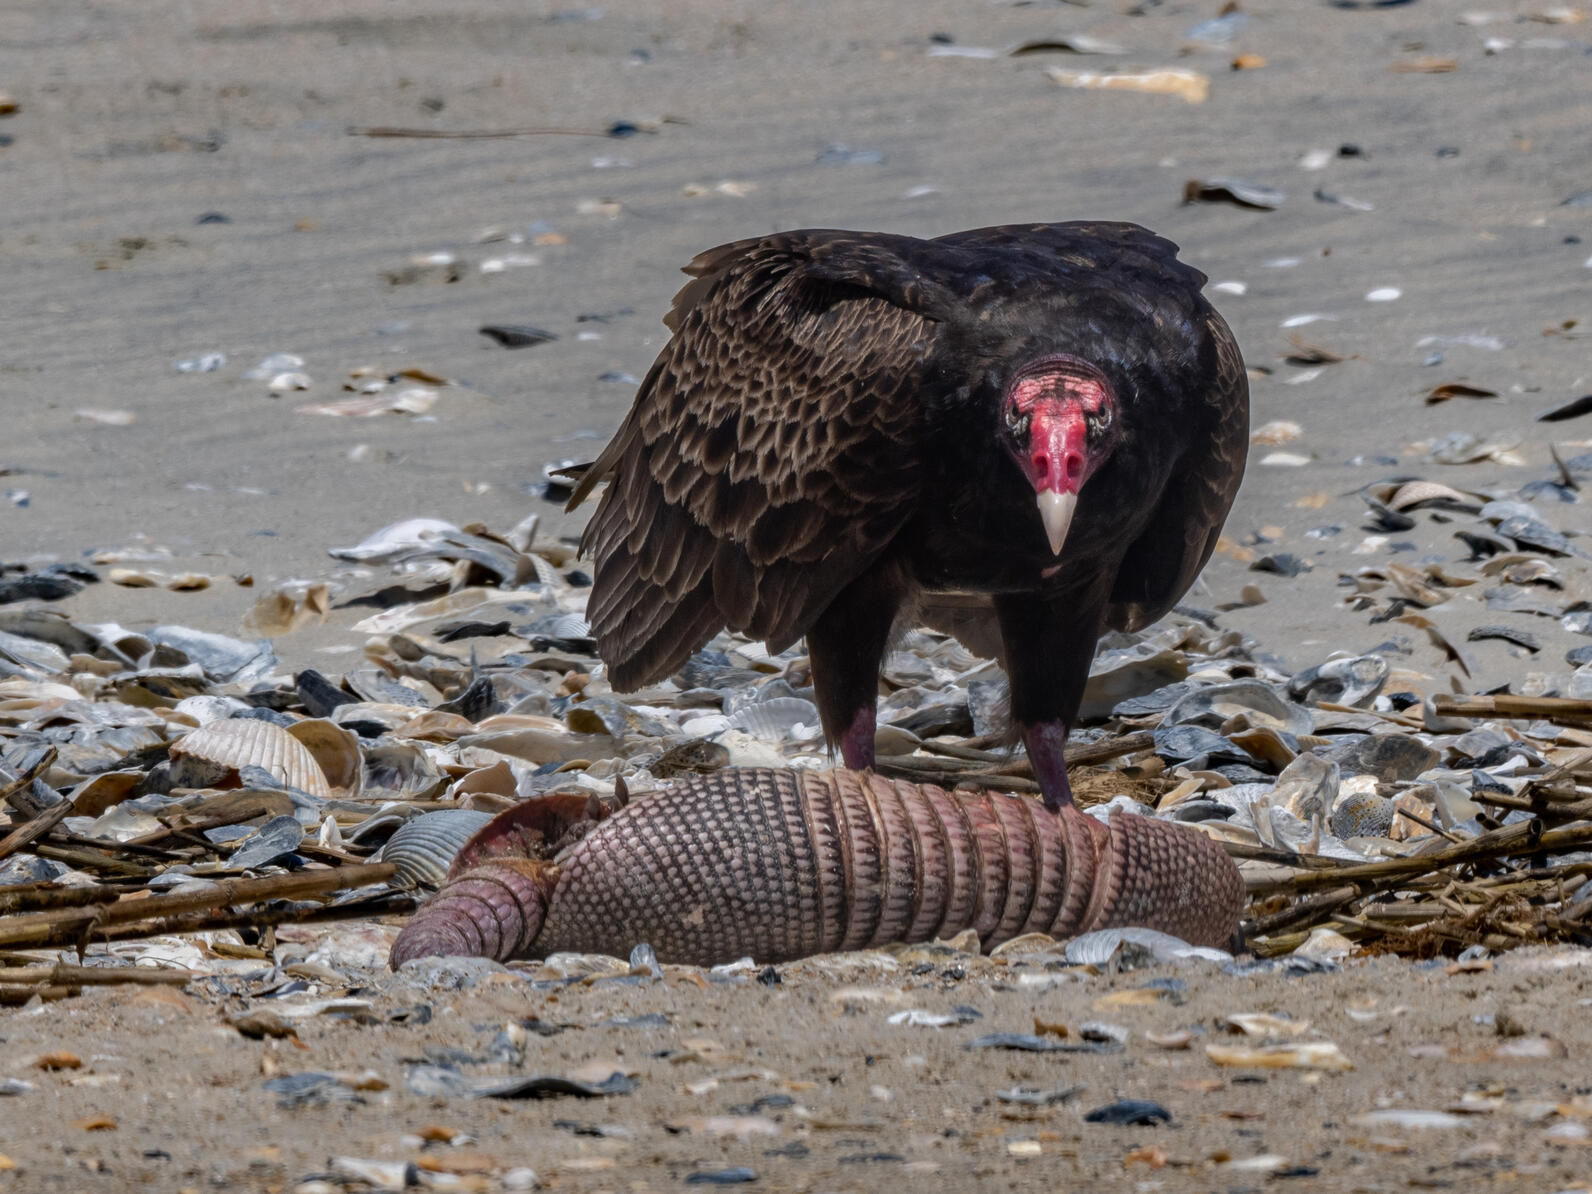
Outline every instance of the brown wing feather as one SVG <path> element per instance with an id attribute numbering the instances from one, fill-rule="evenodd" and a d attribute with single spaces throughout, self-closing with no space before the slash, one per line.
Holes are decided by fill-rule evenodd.
<path id="1" fill-rule="evenodd" d="M 623 425 L 575 490 L 573 507 L 602 479 L 612 482 L 583 537 L 582 548 L 598 565 L 587 615 L 616 688 L 631 688 L 669 675 L 720 627 L 728 626 L 783 647 L 802 635 L 838 592 L 876 559 L 913 510 L 918 482 L 914 444 L 919 373 L 934 333 L 931 319 L 894 302 L 915 283 L 911 270 L 891 261 L 889 239 L 820 232 L 787 234 L 722 246 L 697 256 L 665 322 L 675 334 L 646 378 Z"/>
<path id="2" fill-rule="evenodd" d="M 1210 364 L 1210 382 L 1202 396 L 1199 422 L 1190 437 L 1200 453 L 1175 472 L 1145 533 L 1131 546 L 1120 568 L 1107 619 L 1110 626 L 1126 630 L 1138 629 L 1159 619 L 1181 598 L 1209 560 L 1244 473 L 1248 448 L 1248 377 L 1236 342 L 1224 320 L 1211 310 L 1204 321 Z"/>

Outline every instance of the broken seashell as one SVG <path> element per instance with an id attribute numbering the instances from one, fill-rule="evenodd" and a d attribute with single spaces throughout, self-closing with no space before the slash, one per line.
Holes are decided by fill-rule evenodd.
<path id="1" fill-rule="evenodd" d="M 236 782 L 237 773 L 249 766 L 260 767 L 280 782 L 323 799 L 331 798 L 331 790 L 325 775 L 311 752 L 300 741 L 272 722 L 249 718 L 214 722 L 191 731 L 170 746 L 174 779 L 181 785 L 183 775 L 189 773 L 189 763 L 198 764 L 195 770 L 207 778 L 219 770 L 222 778 Z M 186 786 L 216 786 L 211 782 Z"/>
<path id="2" fill-rule="evenodd" d="M 1298 755 L 1281 773 L 1270 795 L 1270 801 L 1302 821 L 1312 822 L 1325 817 L 1339 796 L 1340 772 L 1337 764 L 1312 753 Z"/>
<path id="3" fill-rule="evenodd" d="M 305 830 L 296 817 L 285 813 L 271 818 L 255 832 L 240 842 L 226 862 L 230 869 L 251 869 L 275 863 L 294 853 L 304 840 Z"/>
<path id="4" fill-rule="evenodd" d="M 346 727 L 323 717 L 298 721 L 286 729 L 287 733 L 304 745 L 315 760 L 336 796 L 347 799 L 358 798 L 363 786 L 363 765 L 358 736 Z"/>
<path id="5" fill-rule="evenodd" d="M 1286 194 L 1279 189 L 1234 178 L 1215 178 L 1206 180 L 1190 179 L 1184 186 L 1183 203 L 1204 202 L 1228 202 L 1241 207 L 1259 210 L 1274 210 L 1286 200 Z"/>
<path id="6" fill-rule="evenodd" d="M 368 800 L 380 792 L 388 799 L 433 799 L 447 787 L 447 781 L 425 750 L 417 743 L 384 738 L 364 751 L 364 795 Z"/>
<path id="7" fill-rule="evenodd" d="M 1376 654 L 1335 659 L 1295 675 L 1288 681 L 1287 692 L 1293 698 L 1314 703 L 1328 703 L 1363 707 L 1380 691 L 1388 675 L 1389 665 L 1385 659 Z"/>
<path id="8" fill-rule="evenodd" d="M 1273 687 L 1256 680 L 1238 680 L 1196 689 L 1179 699 L 1166 713 L 1162 725 L 1196 725 L 1218 730 L 1235 717 L 1245 717 L 1250 727 L 1265 727 L 1297 735 L 1312 732 L 1313 718 L 1307 709 L 1284 700 Z"/>
<path id="9" fill-rule="evenodd" d="M 1372 491 L 1391 508 L 1400 512 L 1428 507 L 1474 514 L 1480 512 L 1487 500 L 1437 482 L 1418 480 L 1392 486 L 1374 486 Z"/>

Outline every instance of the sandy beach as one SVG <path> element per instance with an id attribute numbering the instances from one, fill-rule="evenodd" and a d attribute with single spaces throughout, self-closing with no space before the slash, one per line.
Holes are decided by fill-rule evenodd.
<path id="1" fill-rule="evenodd" d="M 1427 615 L 1460 658 L 1417 625 L 1373 620 L 1346 598 L 1360 569 L 1402 562 L 1458 567 L 1471 551 L 1439 511 L 1378 525 L 1368 487 L 1417 477 L 1497 499 L 1592 472 L 1557 465 L 1592 451 L 1592 420 L 1535 421 L 1592 389 L 1592 22 L 1548 0 L 1244 2 L 1001 3 L 977 0 L 541 4 L 400 0 L 84 3 L 15 0 L 1 14 L 0 229 L 0 565 L 92 564 L 103 579 L 52 606 L 78 622 L 187 626 L 246 638 L 249 609 L 284 581 L 330 581 L 335 597 L 369 591 L 380 573 L 327 555 L 405 517 L 433 517 L 505 532 L 535 513 L 545 534 L 575 536 L 585 519 L 540 495 L 546 465 L 592 458 L 624 414 L 667 333 L 660 321 L 692 255 L 719 242 L 796 226 L 872 229 L 928 236 L 997 223 L 1093 218 L 1138 221 L 1170 239 L 1203 272 L 1249 363 L 1256 442 L 1223 545 L 1188 598 L 1284 673 L 1387 644 L 1437 692 L 1568 692 L 1567 651 L 1592 642 L 1556 617 L 1490 607 L 1474 585 Z M 518 1166 L 559 1190 L 674 1190 L 697 1174 L 748 1166 L 753 1190 L 863 1190 L 901 1179 L 938 1189 L 1260 1189 L 1279 1176 L 1309 1190 L 1588 1188 L 1585 1140 L 1555 1140 L 1527 1113 L 1470 1114 L 1433 1131 L 1357 1117 L 1392 1108 L 1452 1109 L 1467 1097 L 1587 1111 L 1584 971 L 1524 955 L 1491 971 L 1457 973 L 1385 959 L 1330 975 L 1238 977 L 1168 967 L 1031 991 L 986 972 L 835 973 L 801 962 L 775 987 L 704 988 L 682 976 L 649 987 L 525 993 L 500 977 L 468 989 L 383 985 L 370 1024 L 318 1018 L 294 1040 L 245 1041 L 211 1001 L 124 989 L 0 1016 L 0 1078 L 27 1078 L 35 1090 L 0 1102 L 0 1190 L 370 1190 L 331 1157 L 410 1158 L 428 1125 L 475 1138 L 425 1155 L 488 1157 L 431 1188 L 504 1189 Z M 1159 1035 L 1212 1024 L 1231 1010 L 1282 1012 L 1314 1022 L 1353 1059 L 1353 1071 L 1282 1071 L 1243 1085 L 1195 1049 L 1078 1057 L 964 1049 L 968 1034 L 1101 1018 Z M 640 1077 L 638 1094 L 594 1103 L 448 1102 L 405 1088 L 398 1067 L 430 1046 L 480 1052 L 501 1025 L 531 1019 L 579 1026 L 529 1041 L 533 1073 L 610 1060 Z M 367 609 L 339 609 L 273 642 L 287 669 L 352 667 Z M 1576 550 L 1558 556 L 1557 610 L 1592 597 L 1586 500 L 1568 487 L 1531 498 Z M 282 1072 L 372 1070 L 384 1086 L 287 1107 L 261 1082 Z M 1198 72 L 1206 98 L 1061 85 L 1055 72 Z M 1173 1126 L 1129 1128 L 1084 1123 L 1083 1112 L 1125 1097 L 1164 1103 Z M 980 1013 L 975 1029 L 901 1029 L 888 1013 L 968 1004 Z M 1080 1085 L 1087 1092 L 1037 1108 L 1000 1102 L 998 1089 Z M 484 325 L 530 326 L 555 338 L 513 350 L 480 333 Z M 79 1053 L 86 1068 L 61 1074 L 28 1067 L 51 1049 Z M 1254 198 L 1267 206 L 1184 198 L 1191 180 Z M 1543 1057 L 1493 1053 L 1502 1040 L 1552 1038 Z M 595 1029 L 611 1017 L 656 1014 L 668 1027 Z M 1470 631 L 1501 624 L 1528 634 L 1536 648 Z M 153 574 L 149 588 L 111 583 L 116 567 Z M 209 583 L 179 592 L 161 582 L 187 573 Z M 1286 1162 L 1244 1170 L 1234 1160 L 1276 1154 Z M 429 1024 L 391 1019 L 423 1002 Z M 112 1132 L 72 1126 L 113 1114 Z"/>
<path id="2" fill-rule="evenodd" d="M 1191 43 L 1198 6 L 935 5 L 836 11 L 687 4 L 550 13 L 484 5 L 445 14 L 416 4 L 345 5 L 334 19 L 309 6 L 16 8 L 6 17 L 7 91 L 23 97 L 1 162 L 9 198 L 1 217 L 9 334 L 0 370 L 8 490 L 29 494 L 6 512 L 6 560 L 77 560 L 98 549 L 165 547 L 170 566 L 218 577 L 206 593 L 90 592 L 100 615 L 234 628 L 262 585 L 328 573 L 325 552 L 405 516 L 430 516 L 506 529 L 534 510 L 549 528 L 578 529 L 529 493 L 549 461 L 589 458 L 616 424 L 666 334 L 659 321 L 687 260 L 710 244 L 785 227 L 835 226 L 927 234 L 1017 220 L 1108 217 L 1141 222 L 1180 244 L 1185 259 L 1243 294 L 1214 293 L 1253 368 L 1253 423 L 1296 422 L 1302 467 L 1267 467 L 1258 449 L 1227 533 L 1237 543 L 1268 527 L 1315 571 L 1260 586 L 1269 601 L 1229 622 L 1307 666 L 1332 650 L 1372 647 L 1380 631 L 1334 609 L 1333 586 L 1361 540 L 1359 488 L 1387 476 L 1432 474 L 1461 487 L 1496 483 L 1498 466 L 1431 466 L 1413 446 L 1455 433 L 1519 442 L 1509 479 L 1551 475 L 1547 431 L 1573 456 L 1580 427 L 1534 428 L 1530 420 L 1588 387 L 1586 341 L 1550 331 L 1585 314 L 1588 207 L 1564 202 L 1586 188 L 1584 28 L 1525 20 L 1531 5 L 1472 26 L 1458 5 L 1256 10 L 1225 45 Z M 333 399 L 359 368 L 419 368 L 453 381 L 426 415 L 337 418 L 294 410 Z M 1044 75 L 1057 62 L 1070 69 L 1187 68 L 1212 77 L 1209 100 L 1063 89 Z M 441 130 L 605 129 L 621 121 L 648 130 L 632 136 L 430 140 L 350 136 L 349 128 L 384 126 Z M 1118 43 L 1127 54 L 933 57 L 932 50 L 1005 47 L 1075 32 Z M 1188 179 L 1240 178 L 1287 194 L 1274 212 L 1181 200 Z M 277 352 L 301 356 L 312 389 L 275 396 L 244 373 Z M 1191 601 L 1235 600 L 1244 564 L 1218 557 Z M 535 325 L 559 340 L 505 351 L 476 330 L 495 323 Z M 1289 366 L 1290 332 L 1347 359 L 1329 366 Z M 1423 394 L 1454 381 L 1499 394 L 1426 406 Z M 178 373 L 176 362 L 224 354 L 215 373 Z M 1479 664 L 1501 678 L 1517 661 L 1485 647 Z M 79 411 L 129 411 L 132 424 L 107 427 Z M 1459 64 L 1447 74 L 1398 71 L 1425 59 Z M 1301 539 L 1313 526 L 1343 525 L 1330 541 Z M 1261 69 L 1229 69 L 1241 52 L 1265 58 Z M 415 266 L 440 252 L 456 266 Z"/>

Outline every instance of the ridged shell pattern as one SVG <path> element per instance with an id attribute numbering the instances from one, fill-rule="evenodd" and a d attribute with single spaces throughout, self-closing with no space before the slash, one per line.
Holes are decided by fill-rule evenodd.
<path id="1" fill-rule="evenodd" d="M 331 799 L 332 793 L 324 772 L 310 751 L 294 737 L 270 722 L 252 719 L 216 720 L 191 731 L 172 745 L 170 754 L 179 757 L 186 755 L 236 770 L 252 765 L 261 767 L 278 779 L 322 799 Z"/>
<path id="2" fill-rule="evenodd" d="M 423 814 L 399 827 L 386 842 L 375 860 L 395 863 L 399 869 L 397 877 L 404 885 L 434 888 L 441 884 L 453 860 L 465 843 L 491 820 L 490 814 L 470 809 L 444 809 Z"/>

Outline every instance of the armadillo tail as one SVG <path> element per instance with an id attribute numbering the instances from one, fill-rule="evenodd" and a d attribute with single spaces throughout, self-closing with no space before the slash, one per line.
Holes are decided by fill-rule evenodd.
<path id="1" fill-rule="evenodd" d="M 556 867 L 531 860 L 500 858 L 477 866 L 446 883 L 416 914 L 398 935 L 391 949 L 390 964 L 394 970 L 410 959 L 431 956 L 485 956 L 502 962 L 524 954 L 541 929 Z"/>
<path id="2" fill-rule="evenodd" d="M 1090 907 L 1076 931 L 1140 925 L 1166 932 L 1195 945 L 1228 948 L 1245 904 L 1245 888 L 1239 871 L 1217 842 L 1185 827 L 1146 817 L 1126 814 L 1112 817 L 1105 847 L 1097 857 Z"/>

